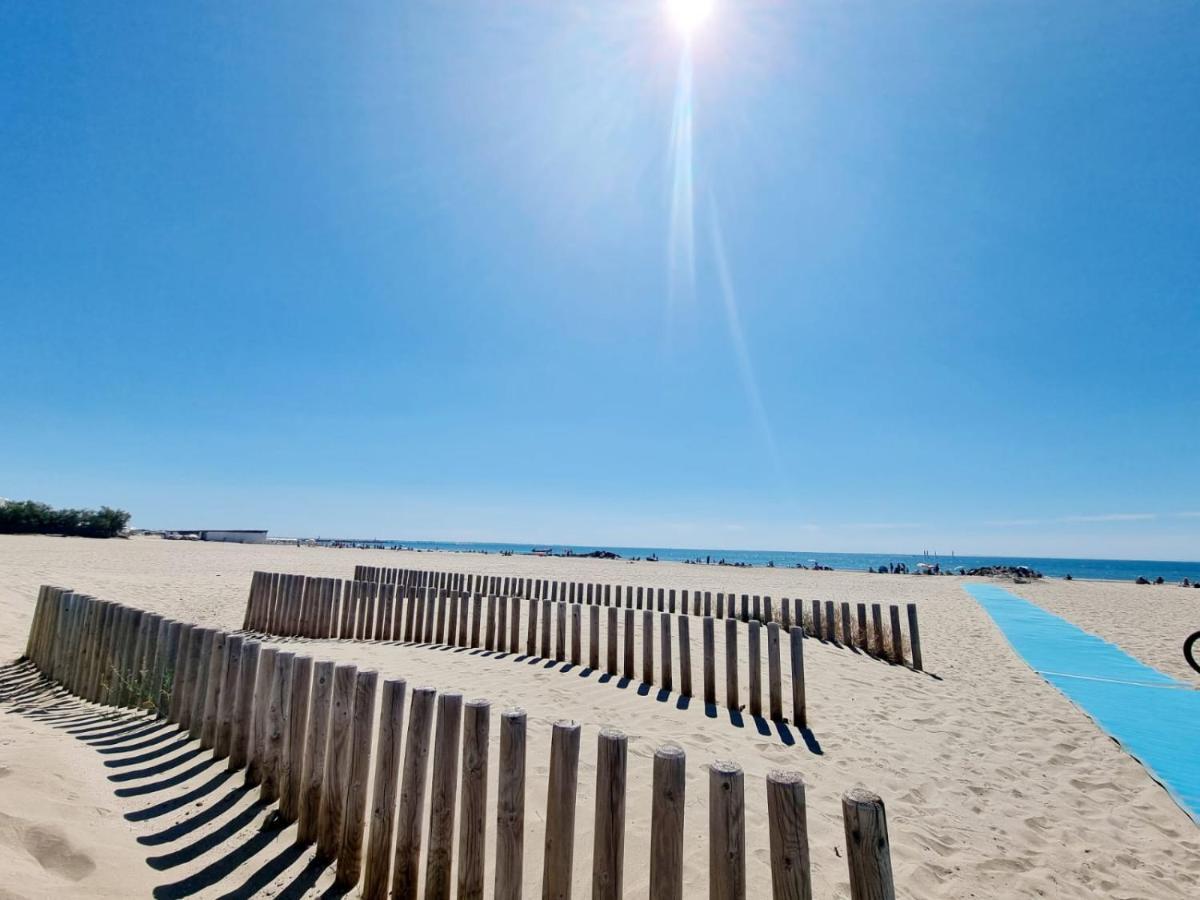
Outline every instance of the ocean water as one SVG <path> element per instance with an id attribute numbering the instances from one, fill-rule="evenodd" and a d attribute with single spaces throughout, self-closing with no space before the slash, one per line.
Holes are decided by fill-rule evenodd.
<path id="1" fill-rule="evenodd" d="M 832 553 L 793 551 L 558 545 L 353 539 L 336 540 L 318 539 L 318 543 L 342 543 L 380 547 L 463 552 L 528 554 L 533 550 L 552 550 L 555 555 L 586 554 L 598 550 L 607 550 L 627 559 L 656 557 L 664 561 L 727 563 L 788 568 L 802 565 L 811 568 L 814 562 L 838 570 L 863 571 L 892 563 L 906 563 L 910 572 L 915 572 L 919 563 L 940 564 L 942 572 L 955 572 L 960 566 L 966 570 L 989 565 L 1026 566 L 1047 576 L 1126 581 L 1133 581 L 1142 576 L 1152 581 L 1160 576 L 1169 583 L 1177 583 L 1186 577 L 1193 582 L 1200 581 L 1200 562 L 1049 558 L 1029 557 Z"/>

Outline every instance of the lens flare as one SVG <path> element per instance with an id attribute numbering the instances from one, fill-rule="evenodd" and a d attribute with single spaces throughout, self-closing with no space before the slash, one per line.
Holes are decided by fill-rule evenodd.
<path id="1" fill-rule="evenodd" d="M 667 8 L 669 17 L 676 28 L 686 36 L 690 35 L 710 17 L 714 8 L 715 0 L 667 0 Z"/>

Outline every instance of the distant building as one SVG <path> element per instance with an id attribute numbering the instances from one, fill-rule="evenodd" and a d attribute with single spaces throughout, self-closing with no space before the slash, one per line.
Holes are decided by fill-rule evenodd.
<path id="1" fill-rule="evenodd" d="M 200 540 L 214 542 L 257 543 L 266 543 L 268 530 L 180 530 L 175 533 L 182 535 L 197 535 Z"/>

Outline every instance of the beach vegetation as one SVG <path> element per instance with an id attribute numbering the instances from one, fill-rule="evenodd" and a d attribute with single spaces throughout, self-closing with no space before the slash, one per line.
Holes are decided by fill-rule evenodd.
<path id="1" fill-rule="evenodd" d="M 43 534 L 101 538 L 109 538 L 121 535 L 128 525 L 131 516 L 129 512 L 104 506 L 97 510 L 87 509 L 56 509 L 46 504 L 30 500 L 0 502 L 0 534 Z"/>

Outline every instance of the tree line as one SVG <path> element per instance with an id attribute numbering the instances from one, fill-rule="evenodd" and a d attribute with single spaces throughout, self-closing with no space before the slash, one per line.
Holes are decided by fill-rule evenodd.
<path id="1" fill-rule="evenodd" d="M 126 527 L 131 517 L 129 512 L 104 506 L 98 510 L 84 509 L 56 509 L 46 504 L 29 500 L 0 502 L 0 534 L 46 534 L 102 538 L 117 537 Z"/>

